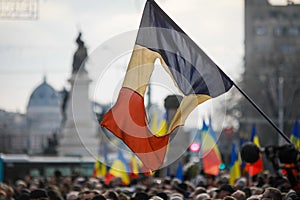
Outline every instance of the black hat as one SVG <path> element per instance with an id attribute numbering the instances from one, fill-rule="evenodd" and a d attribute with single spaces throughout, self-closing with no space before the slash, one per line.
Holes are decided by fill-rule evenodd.
<path id="1" fill-rule="evenodd" d="M 219 190 L 220 191 L 226 191 L 230 193 L 231 195 L 234 191 L 235 193 L 235 190 L 232 186 L 228 184 L 225 184 L 221 186 Z"/>
<path id="2" fill-rule="evenodd" d="M 36 189 L 30 192 L 30 199 L 47 198 L 48 198 L 48 194 L 47 194 L 46 190 L 42 189 Z"/>

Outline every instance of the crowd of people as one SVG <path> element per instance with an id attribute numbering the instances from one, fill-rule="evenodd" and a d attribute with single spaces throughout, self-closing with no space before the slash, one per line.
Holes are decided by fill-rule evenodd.
<path id="1" fill-rule="evenodd" d="M 161 178 L 150 175 L 143 175 L 131 180 L 130 185 L 123 185 L 120 177 L 114 177 L 107 185 L 102 177 L 97 177 L 65 176 L 57 175 L 43 179 L 38 179 L 27 176 L 12 183 L 0 183 L 0 200 L 149 200 L 212 200 L 216 199 L 233 200 L 265 200 L 269 199 L 278 200 L 296 200 L 300 199 L 300 190 L 292 186 L 287 178 L 274 176 L 266 171 L 257 176 L 250 182 L 244 177 L 238 178 L 234 184 L 229 184 L 229 178 L 228 174 L 221 174 L 216 177 L 201 174 L 190 180 L 186 180 L 182 181 L 176 178 L 168 177 Z"/>

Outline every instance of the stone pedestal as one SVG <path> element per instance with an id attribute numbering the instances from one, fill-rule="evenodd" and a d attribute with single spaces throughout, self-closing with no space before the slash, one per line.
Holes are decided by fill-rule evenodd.
<path id="1" fill-rule="evenodd" d="M 89 92 L 89 85 L 91 81 L 86 71 L 80 71 L 76 74 L 73 74 L 69 81 L 72 87 L 69 96 L 67 103 L 66 112 L 66 119 L 64 127 L 62 131 L 62 139 L 61 137 L 58 151 L 60 156 L 91 156 L 96 157 L 98 149 L 99 141 L 99 137 L 97 136 L 98 124 L 96 117 L 93 113 L 92 109 L 92 105 L 89 99 L 88 90 Z"/>

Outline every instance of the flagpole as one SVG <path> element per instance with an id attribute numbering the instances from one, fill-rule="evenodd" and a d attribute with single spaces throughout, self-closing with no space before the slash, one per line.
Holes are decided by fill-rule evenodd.
<path id="1" fill-rule="evenodd" d="M 283 130 L 280 130 L 270 118 L 261 110 L 257 104 L 255 104 L 255 103 L 242 89 L 233 82 L 232 82 L 233 84 L 238 90 L 252 105 L 265 119 L 269 122 L 272 126 L 286 141 L 287 142 L 290 144 L 292 144 L 292 143 L 288 137 L 281 131 Z"/>

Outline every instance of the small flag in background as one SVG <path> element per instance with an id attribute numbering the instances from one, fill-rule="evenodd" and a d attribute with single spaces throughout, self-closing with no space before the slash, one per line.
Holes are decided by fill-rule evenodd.
<path id="1" fill-rule="evenodd" d="M 241 149 L 245 142 L 246 143 L 248 141 L 249 135 L 248 133 L 242 132 L 243 133 L 239 133 L 239 139 L 240 137 L 239 145 L 239 149 Z M 246 162 L 241 159 L 241 167 L 243 173 L 245 170 Z"/>
<path id="2" fill-rule="evenodd" d="M 204 121 L 203 120 L 203 125 L 201 131 L 202 139 L 201 148 L 201 152 L 202 160 L 204 171 L 207 174 L 213 175 L 217 176 L 220 170 L 219 167 L 222 162 L 221 156 L 218 147 L 216 143 L 216 136 L 212 128 L 211 123 L 210 123 L 208 127 Z"/>
<path id="3" fill-rule="evenodd" d="M 138 177 L 139 175 L 140 170 L 139 169 L 140 167 L 138 162 L 139 162 L 133 154 L 132 153 L 130 160 L 130 179 L 133 179 Z"/>
<path id="4" fill-rule="evenodd" d="M 291 142 L 293 143 L 298 150 L 300 150 L 300 138 L 299 127 L 298 120 L 295 120 L 295 122 L 294 126 L 293 131 L 290 137 Z"/>
<path id="5" fill-rule="evenodd" d="M 183 177 L 184 179 L 183 174 L 183 167 L 181 162 L 179 162 L 177 168 L 175 178 L 180 179 L 178 180 L 183 181 Z"/>
<path id="6" fill-rule="evenodd" d="M 93 173 L 93 177 L 97 177 L 102 176 L 100 177 L 105 177 L 107 172 L 105 163 L 101 163 L 99 159 L 100 158 L 97 158 L 95 163 L 94 166 Z"/>
<path id="7" fill-rule="evenodd" d="M 119 138 L 136 154 L 146 167 L 152 170 L 158 169 L 163 163 L 169 141 L 169 134 L 174 131 L 177 127 L 183 125 L 186 119 L 196 106 L 211 98 L 216 97 L 226 92 L 232 87 L 233 83 L 220 69 L 192 40 L 156 3 L 154 0 L 147 0 L 140 25 L 134 49 L 132 53 L 123 84 L 116 103 L 105 115 L 101 125 L 109 130 Z M 149 130 L 144 103 L 144 95 L 152 73 L 154 69 L 154 62 L 158 58 L 164 68 L 174 81 L 175 84 L 184 96 L 179 107 L 170 123 L 166 135 L 159 137 L 155 135 Z"/>
<path id="8" fill-rule="evenodd" d="M 233 185 L 234 184 L 236 179 L 241 177 L 241 173 L 240 169 L 241 165 L 241 160 L 240 162 L 238 151 L 236 149 L 236 145 L 234 144 L 232 144 L 231 156 L 230 161 L 230 174 L 229 183 Z"/>
<path id="9" fill-rule="evenodd" d="M 106 177 L 105 183 L 108 184 L 109 184 L 111 180 L 115 177 L 119 177 L 122 179 L 122 183 L 125 185 L 129 185 L 130 181 L 129 175 L 128 173 L 130 172 L 130 168 L 121 151 L 119 150 L 118 154 L 118 158 L 113 162 L 108 174 Z"/>
<path id="10" fill-rule="evenodd" d="M 152 118 L 151 129 L 152 133 L 159 137 L 163 136 L 167 134 L 167 110 L 164 115 L 162 120 L 158 121 L 158 117 L 156 111 L 153 115 Z"/>
<path id="11" fill-rule="evenodd" d="M 257 174 L 262 171 L 263 171 L 263 164 L 261 155 L 260 153 L 260 158 L 254 163 L 251 164 L 249 163 L 246 164 L 246 171 L 250 174 L 248 175 L 253 176 Z M 250 140 L 252 142 L 260 148 L 260 146 L 259 139 L 257 135 L 256 128 L 255 124 L 253 124 L 252 129 Z"/>

